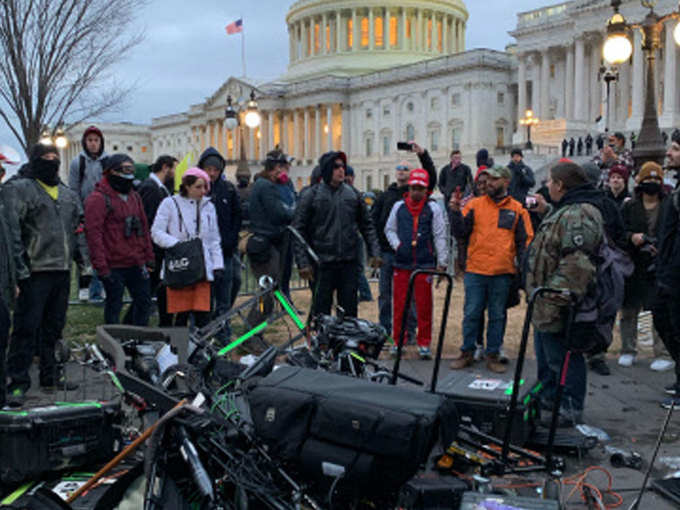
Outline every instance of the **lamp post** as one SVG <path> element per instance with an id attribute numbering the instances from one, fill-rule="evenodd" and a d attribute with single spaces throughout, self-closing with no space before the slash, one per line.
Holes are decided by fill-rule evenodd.
<path id="1" fill-rule="evenodd" d="M 525 147 L 526 150 L 532 150 L 533 146 L 531 140 L 531 127 L 538 124 L 540 121 L 536 116 L 535 118 L 532 110 L 526 110 L 524 117 L 519 120 L 520 125 L 527 126 L 527 141 Z"/>
<path id="2" fill-rule="evenodd" d="M 232 131 L 239 126 L 239 138 L 240 150 L 239 159 L 237 165 L 237 174 L 250 175 L 250 172 L 245 151 L 245 145 L 244 124 L 251 129 L 255 129 L 260 125 L 261 117 L 255 97 L 254 91 L 251 91 L 250 98 L 245 107 L 245 115 L 242 123 L 240 119 L 240 114 L 244 111 L 243 107 L 237 104 L 238 110 L 234 108 L 231 95 L 227 96 L 227 106 L 225 110 L 225 124 L 228 129 Z"/>
<path id="3" fill-rule="evenodd" d="M 606 86 L 606 111 L 605 132 L 608 133 L 610 125 L 610 84 L 617 81 L 619 77 L 619 72 L 616 66 L 605 67 L 607 66 L 601 66 L 598 75 L 598 79 L 605 82 Z"/>
<path id="4" fill-rule="evenodd" d="M 607 24 L 607 31 L 608 35 L 603 50 L 603 56 L 610 65 L 618 65 L 628 60 L 632 53 L 632 45 L 629 38 L 629 30 L 641 30 L 643 36 L 642 41 L 642 49 L 646 55 L 647 67 L 645 99 L 645 109 L 641 129 L 632 154 L 637 168 L 647 161 L 654 161 L 662 165 L 665 157 L 665 146 L 659 127 L 655 88 L 655 67 L 656 63 L 655 52 L 660 46 L 660 35 L 664 21 L 680 16 L 676 11 L 661 17 L 654 12 L 655 0 L 641 0 L 641 5 L 650 9 L 642 22 L 638 24 L 629 24 L 619 12 L 621 0 L 611 0 L 611 5 L 614 10 L 614 14 Z M 674 39 L 680 46 L 680 24 L 674 29 Z"/>

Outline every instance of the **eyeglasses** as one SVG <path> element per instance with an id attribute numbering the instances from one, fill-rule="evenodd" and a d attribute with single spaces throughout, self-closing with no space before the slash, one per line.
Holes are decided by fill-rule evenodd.
<path id="1" fill-rule="evenodd" d="M 400 166 L 396 166 L 396 170 L 399 171 L 408 171 L 409 169 L 409 167 L 402 165 L 398 165 Z"/>
<path id="2" fill-rule="evenodd" d="M 135 170 L 133 165 L 123 165 L 121 166 L 113 169 L 114 172 L 119 173 L 134 173 L 134 169 Z"/>

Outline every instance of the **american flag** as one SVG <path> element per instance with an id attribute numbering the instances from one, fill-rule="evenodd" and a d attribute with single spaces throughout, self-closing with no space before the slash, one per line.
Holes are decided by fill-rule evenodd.
<path id="1" fill-rule="evenodd" d="M 230 35 L 242 32 L 243 28 L 243 19 L 239 19 L 231 23 L 226 26 L 226 31 L 228 35 Z"/>

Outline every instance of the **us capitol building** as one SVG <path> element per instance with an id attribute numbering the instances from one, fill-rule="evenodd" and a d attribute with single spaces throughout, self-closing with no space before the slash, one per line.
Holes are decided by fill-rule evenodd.
<path id="1" fill-rule="evenodd" d="M 526 128 L 518 123 L 528 108 L 541 120 L 532 130 L 532 139 L 539 153 L 556 155 L 562 138 L 604 131 L 605 121 L 605 82 L 601 79 L 606 22 L 612 14 L 609 0 L 573 0 L 517 14 L 517 26 L 510 34 L 516 41 L 503 52 L 480 48 L 465 51 L 465 33 L 468 13 L 463 0 L 299 0 L 291 5 L 286 18 L 289 36 L 289 63 L 287 72 L 274 82 L 258 83 L 231 77 L 203 103 L 190 106 L 187 111 L 153 119 L 144 134 L 121 144 L 150 160 L 164 152 L 182 159 L 187 152 L 200 153 L 206 146 L 215 146 L 230 162 L 228 172 L 233 176 L 241 151 L 239 130 L 230 131 L 223 120 L 228 95 L 243 105 L 254 91 L 262 120 L 256 129 L 244 127 L 243 148 L 253 174 L 258 171 L 267 151 L 277 145 L 295 158 L 290 175 L 298 189 L 306 184 L 318 156 L 330 149 L 344 149 L 357 175 L 356 186 L 363 189 L 382 188 L 393 180 L 393 168 L 404 155 L 396 150 L 397 141 L 414 139 L 429 149 L 438 167 L 445 163 L 452 148 L 460 148 L 467 163 L 474 163 L 474 152 L 484 146 L 497 155 L 526 140 Z M 609 129 L 638 132 L 644 111 L 645 67 L 639 31 L 634 38 L 632 58 L 617 69 L 619 79 L 611 85 Z M 657 61 L 657 96 L 661 129 L 672 130 L 680 117 L 676 88 L 679 77 L 678 52 L 672 33 L 677 21 L 669 21 L 663 33 Z M 646 13 L 638 0 L 624 0 L 620 10 L 627 20 L 641 21 Z M 676 0 L 659 0 L 655 10 L 663 14 L 677 7 Z M 109 126 L 108 140 L 115 139 L 115 126 Z"/>

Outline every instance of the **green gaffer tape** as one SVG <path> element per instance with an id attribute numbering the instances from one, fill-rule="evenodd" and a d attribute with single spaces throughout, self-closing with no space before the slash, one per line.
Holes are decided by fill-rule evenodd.
<path id="1" fill-rule="evenodd" d="M 60 407 L 75 407 L 79 408 L 86 407 L 94 407 L 101 408 L 102 406 L 100 403 L 92 401 L 90 402 L 62 402 L 58 401 L 53 404 Z"/>
<path id="2" fill-rule="evenodd" d="M 511 383 L 505 392 L 505 395 L 512 395 L 514 383 Z M 524 379 L 521 379 L 520 381 L 520 385 L 521 387 L 524 383 L 525 382 Z"/>
<path id="3" fill-rule="evenodd" d="M 305 329 L 305 325 L 302 321 L 297 315 L 297 313 L 293 310 L 288 301 L 283 295 L 280 291 L 276 290 L 274 293 L 276 297 L 289 315 L 294 321 L 297 326 L 301 331 Z"/>
<path id="4" fill-rule="evenodd" d="M 0 502 L 0 504 L 5 505 L 10 505 L 20 498 L 24 494 L 33 486 L 33 482 L 29 482 L 21 486 Z"/>
<path id="5" fill-rule="evenodd" d="M 269 325 L 266 321 L 252 329 L 236 340 L 232 342 L 216 353 L 220 356 L 224 355 L 238 346 L 253 336 L 257 334 L 263 330 Z"/>

